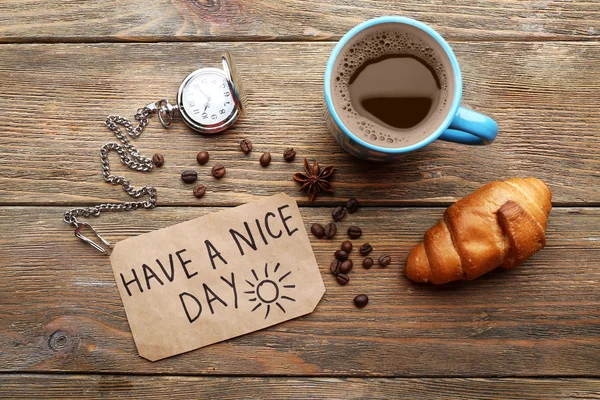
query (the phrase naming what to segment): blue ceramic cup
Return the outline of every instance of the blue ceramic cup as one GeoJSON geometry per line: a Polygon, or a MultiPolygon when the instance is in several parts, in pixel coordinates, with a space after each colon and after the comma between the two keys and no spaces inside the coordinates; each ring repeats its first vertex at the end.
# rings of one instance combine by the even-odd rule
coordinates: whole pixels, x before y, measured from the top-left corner
{"type": "MultiPolygon", "coordinates": [[[[360,158],[376,161],[386,161],[396,159],[407,153],[425,146],[437,139],[469,145],[483,145],[492,143],[496,137],[498,130],[498,125],[494,120],[484,115],[460,106],[462,95],[462,76],[457,59],[447,42],[434,29],[423,23],[406,17],[390,16],[384,16],[366,21],[356,26],[342,37],[333,50],[328,61],[325,74],[324,89],[326,122],[332,134],[340,145],[349,153],[360,158]],[[363,135],[353,131],[344,124],[334,106],[332,95],[332,76],[337,59],[346,45],[364,30],[380,24],[394,24],[407,25],[412,29],[416,28],[437,42],[449,60],[446,74],[454,78],[454,89],[450,107],[446,107],[447,111],[441,124],[422,140],[402,147],[385,147],[375,145],[363,139],[363,135]]],[[[402,27],[393,27],[402,32],[402,27]]]]}

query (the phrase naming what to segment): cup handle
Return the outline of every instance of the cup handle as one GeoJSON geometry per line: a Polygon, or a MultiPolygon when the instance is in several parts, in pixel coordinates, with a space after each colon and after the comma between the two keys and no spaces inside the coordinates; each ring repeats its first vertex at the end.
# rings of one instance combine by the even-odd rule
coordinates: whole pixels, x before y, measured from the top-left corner
{"type": "Polygon", "coordinates": [[[487,116],[465,108],[460,107],[455,117],[451,123],[449,128],[443,132],[439,139],[446,141],[470,145],[484,145],[491,144],[496,138],[498,131],[498,125],[494,120],[487,116]]]}

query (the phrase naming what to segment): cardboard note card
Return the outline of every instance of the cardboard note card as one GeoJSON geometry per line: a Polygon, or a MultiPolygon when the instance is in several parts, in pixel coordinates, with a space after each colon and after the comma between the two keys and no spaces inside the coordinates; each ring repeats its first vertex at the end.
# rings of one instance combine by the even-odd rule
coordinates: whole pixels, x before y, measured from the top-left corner
{"type": "Polygon", "coordinates": [[[195,219],[125,240],[116,244],[110,258],[117,284],[138,351],[141,356],[153,361],[185,352],[274,325],[312,312],[326,291],[306,233],[296,202],[287,195],[280,194],[265,199],[195,219]]]}

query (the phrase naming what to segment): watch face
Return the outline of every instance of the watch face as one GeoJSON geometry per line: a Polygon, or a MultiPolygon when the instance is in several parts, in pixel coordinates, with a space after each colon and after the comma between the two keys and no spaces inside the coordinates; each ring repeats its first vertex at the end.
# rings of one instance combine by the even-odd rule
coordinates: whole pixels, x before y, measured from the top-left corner
{"type": "Polygon", "coordinates": [[[190,77],[184,81],[180,89],[179,106],[182,110],[185,117],[191,119],[192,127],[197,128],[201,128],[205,127],[210,131],[212,126],[216,130],[224,129],[236,110],[235,105],[235,101],[230,90],[227,80],[223,72],[219,70],[211,68],[205,68],[190,75],[190,77]]]}

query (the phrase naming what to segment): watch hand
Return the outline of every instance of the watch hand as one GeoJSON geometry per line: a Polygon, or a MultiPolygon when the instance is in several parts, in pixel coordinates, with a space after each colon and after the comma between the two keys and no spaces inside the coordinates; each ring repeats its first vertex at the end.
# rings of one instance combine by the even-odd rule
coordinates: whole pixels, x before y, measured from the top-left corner
{"type": "Polygon", "coordinates": [[[207,100],[208,101],[212,100],[211,99],[210,96],[206,95],[206,94],[202,89],[198,88],[198,89],[204,96],[207,100]]]}

